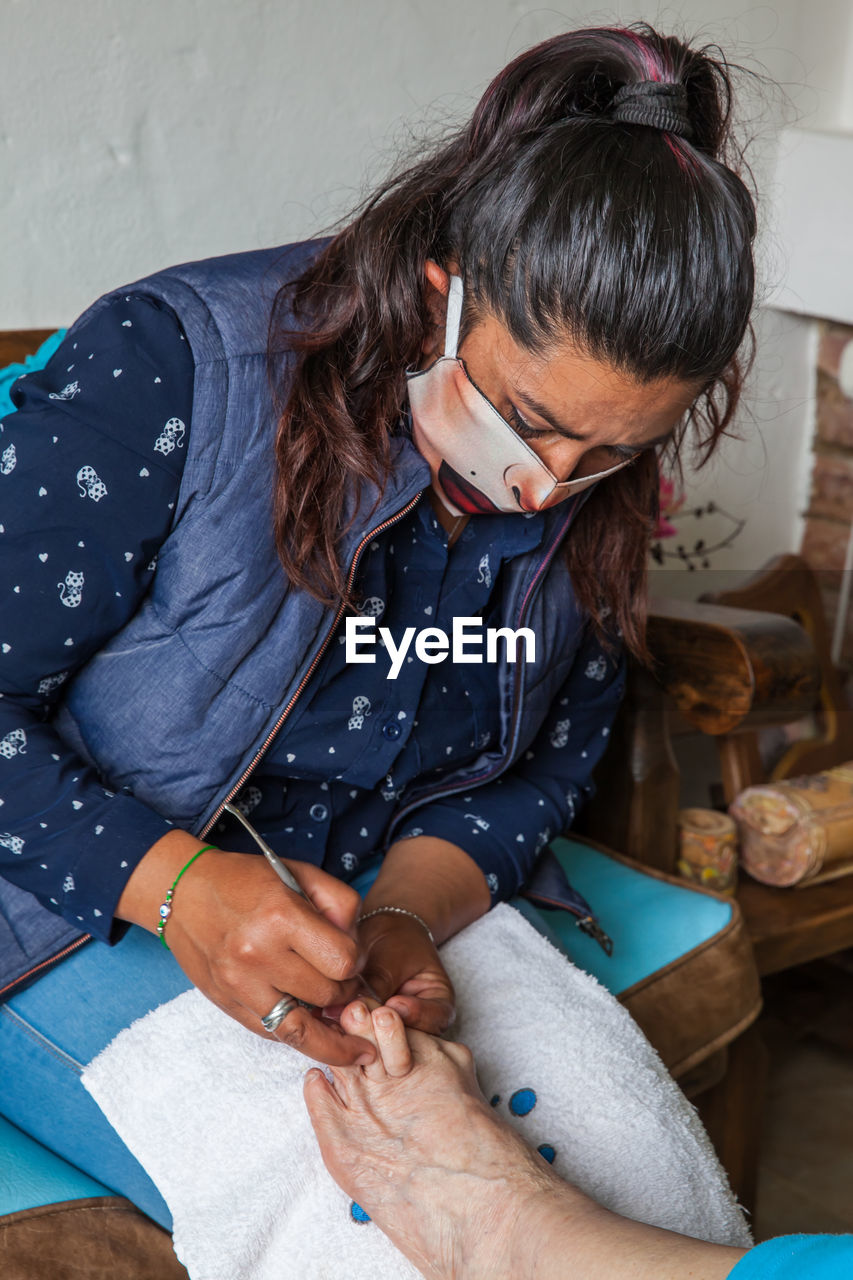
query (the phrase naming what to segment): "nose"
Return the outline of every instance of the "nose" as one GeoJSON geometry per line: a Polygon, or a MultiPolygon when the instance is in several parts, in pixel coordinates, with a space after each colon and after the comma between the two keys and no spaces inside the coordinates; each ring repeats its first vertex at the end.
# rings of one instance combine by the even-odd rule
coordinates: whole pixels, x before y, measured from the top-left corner
{"type": "Polygon", "coordinates": [[[584,474],[583,461],[585,454],[583,445],[579,442],[568,440],[560,440],[540,447],[535,450],[559,483],[573,478],[576,472],[580,475],[584,474]]]}

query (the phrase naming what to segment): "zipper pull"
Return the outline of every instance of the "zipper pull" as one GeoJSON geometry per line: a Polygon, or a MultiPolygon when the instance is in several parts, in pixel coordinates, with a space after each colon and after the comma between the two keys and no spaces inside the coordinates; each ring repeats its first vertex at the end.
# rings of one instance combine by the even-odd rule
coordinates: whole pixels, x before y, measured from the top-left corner
{"type": "Polygon", "coordinates": [[[598,943],[609,957],[613,954],[613,941],[600,925],[591,915],[576,919],[576,926],[598,943]]]}

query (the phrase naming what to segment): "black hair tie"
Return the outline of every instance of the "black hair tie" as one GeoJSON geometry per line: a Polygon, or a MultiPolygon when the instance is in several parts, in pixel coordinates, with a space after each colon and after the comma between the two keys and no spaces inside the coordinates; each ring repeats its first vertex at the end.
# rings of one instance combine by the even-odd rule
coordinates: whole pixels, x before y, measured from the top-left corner
{"type": "Polygon", "coordinates": [[[645,80],[622,86],[615,92],[610,119],[620,122],[646,125],[687,138],[691,137],[693,131],[687,113],[687,95],[685,87],[679,83],[668,83],[652,80],[645,80]]]}

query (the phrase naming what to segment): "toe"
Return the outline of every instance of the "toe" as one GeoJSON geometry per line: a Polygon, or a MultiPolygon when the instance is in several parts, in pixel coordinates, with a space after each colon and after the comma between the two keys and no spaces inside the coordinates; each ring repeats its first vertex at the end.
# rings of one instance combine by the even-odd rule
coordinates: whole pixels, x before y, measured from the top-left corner
{"type": "Polygon", "coordinates": [[[348,1149],[349,1133],[347,1122],[347,1109],[333,1086],[319,1069],[313,1069],[306,1074],[303,1087],[304,1097],[310,1120],[315,1133],[322,1158],[329,1172],[336,1180],[340,1180],[342,1166],[340,1162],[343,1155],[348,1149]]]}
{"type": "Polygon", "coordinates": [[[315,1130],[326,1129],[331,1125],[338,1125],[340,1113],[346,1109],[344,1101],[327,1078],[323,1071],[314,1067],[305,1074],[303,1085],[303,1093],[307,1108],[315,1130]]]}
{"type": "Polygon", "coordinates": [[[388,1076],[395,1077],[406,1076],[411,1069],[413,1060],[405,1026],[400,1017],[393,1009],[382,1007],[373,1012],[372,1017],[375,1039],[384,1068],[388,1076]]]}
{"type": "Polygon", "coordinates": [[[369,1008],[363,1000],[356,1000],[346,1007],[341,1016],[341,1024],[345,1030],[366,1040],[377,1049],[374,1061],[362,1064],[364,1074],[369,1080],[380,1081],[386,1079],[386,1073],[378,1046],[369,1008]]]}

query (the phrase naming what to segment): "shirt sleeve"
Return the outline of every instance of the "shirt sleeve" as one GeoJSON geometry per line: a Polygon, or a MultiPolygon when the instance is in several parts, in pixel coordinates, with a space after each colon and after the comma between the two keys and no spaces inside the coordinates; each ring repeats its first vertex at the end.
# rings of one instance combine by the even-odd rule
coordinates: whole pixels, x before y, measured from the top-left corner
{"type": "Polygon", "coordinates": [[[170,827],[168,820],[130,796],[112,793],[55,732],[50,721],[67,680],[134,614],[155,573],[158,550],[170,529],[181,478],[192,400],[194,361],[175,314],[156,299],[132,293],[111,302],[71,330],[43,369],[18,378],[10,393],[17,410],[0,420],[0,875],[33,894],[51,910],[104,941],[116,942],[126,928],[112,919],[121,891],[143,855],[170,827]]]}
{"type": "Polygon", "coordinates": [[[815,1280],[846,1280],[853,1272],[853,1235],[809,1235],[802,1234],[777,1237],[760,1244],[747,1252],[729,1274],[729,1280],[802,1280],[803,1276],[815,1280]]]}
{"type": "Polygon", "coordinates": [[[423,834],[443,838],[462,848],[481,868],[492,893],[492,905],[515,895],[529,875],[541,850],[549,841],[570,826],[582,802],[594,792],[591,775],[606,747],[612,723],[625,690],[625,659],[620,645],[606,651],[589,629],[567,677],[530,747],[506,774],[466,793],[427,803],[411,815],[396,838],[403,839],[423,834]]]}

